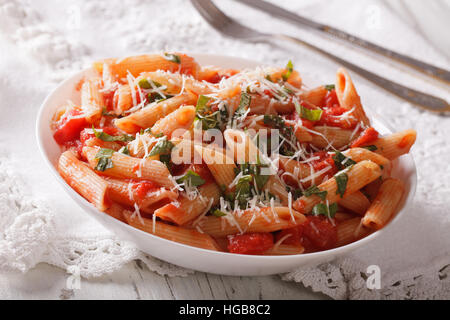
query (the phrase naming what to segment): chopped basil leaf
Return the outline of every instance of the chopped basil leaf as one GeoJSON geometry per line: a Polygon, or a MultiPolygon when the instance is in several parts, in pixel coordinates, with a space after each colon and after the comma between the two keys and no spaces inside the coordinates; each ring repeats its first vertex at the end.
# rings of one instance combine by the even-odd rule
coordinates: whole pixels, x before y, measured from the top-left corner
{"type": "Polygon", "coordinates": [[[115,151],[111,149],[103,148],[98,151],[98,152],[95,157],[95,159],[98,159],[97,166],[96,164],[95,170],[100,171],[104,171],[107,169],[112,168],[114,167],[112,161],[111,157],[115,151]]]}
{"type": "Polygon", "coordinates": [[[200,122],[203,130],[216,129],[223,130],[228,119],[228,111],[225,105],[222,110],[218,110],[214,112],[211,111],[210,107],[207,105],[211,98],[203,95],[200,95],[197,101],[196,110],[196,121],[200,122]]]}
{"type": "Polygon", "coordinates": [[[348,175],[344,172],[334,176],[334,178],[336,181],[337,185],[337,189],[336,194],[340,194],[341,198],[344,196],[347,186],[348,179],[348,175]]]}
{"type": "Polygon", "coordinates": [[[312,185],[312,186],[305,190],[303,194],[305,195],[303,196],[309,197],[313,195],[317,195],[320,199],[325,200],[328,193],[327,191],[321,191],[316,185],[312,185]]]}
{"type": "Polygon", "coordinates": [[[303,197],[303,192],[302,190],[298,188],[299,189],[295,189],[291,191],[290,191],[292,195],[294,200],[295,200],[301,197],[302,195],[303,197]]]}
{"type": "Polygon", "coordinates": [[[123,135],[118,136],[114,136],[110,135],[105,132],[101,131],[96,131],[94,127],[92,127],[95,137],[99,138],[100,140],[109,142],[116,141],[127,142],[131,141],[135,139],[133,136],[125,134],[123,135]]]}
{"type": "Polygon", "coordinates": [[[342,170],[343,169],[351,166],[357,163],[353,160],[347,157],[342,153],[338,151],[336,151],[334,156],[332,157],[336,166],[338,170],[342,170]]]}
{"type": "Polygon", "coordinates": [[[361,147],[366,149],[373,152],[374,151],[378,150],[377,146],[373,145],[371,145],[367,146],[361,147]]]}
{"type": "Polygon", "coordinates": [[[279,149],[279,154],[287,156],[291,156],[296,153],[292,145],[297,145],[297,139],[293,130],[291,126],[287,125],[286,124],[284,119],[278,115],[264,115],[264,124],[279,130],[281,137],[292,143],[283,143],[279,149]]]}
{"type": "Polygon", "coordinates": [[[247,93],[242,91],[239,105],[235,112],[234,117],[238,118],[239,117],[243,116],[250,105],[251,101],[251,96],[247,93]]]}
{"type": "Polygon", "coordinates": [[[268,73],[265,77],[265,79],[271,82],[273,82],[273,81],[270,75],[268,73]]]}
{"type": "Polygon", "coordinates": [[[129,151],[127,147],[128,146],[123,146],[118,152],[126,155],[130,155],[129,151]]]}
{"type": "Polygon", "coordinates": [[[181,59],[180,56],[174,54],[164,53],[164,56],[166,60],[179,64],[181,63],[181,59]]]}
{"type": "Polygon", "coordinates": [[[240,209],[245,209],[247,205],[248,200],[251,196],[251,183],[253,179],[251,175],[246,175],[241,177],[237,183],[236,188],[235,195],[235,199],[237,199],[240,207],[242,208],[240,209]]]}
{"type": "Polygon", "coordinates": [[[214,209],[216,210],[212,211],[212,213],[214,216],[218,217],[227,216],[225,215],[227,214],[222,211],[218,209],[214,209]]]}
{"type": "Polygon", "coordinates": [[[292,61],[290,60],[289,60],[286,66],[287,73],[286,71],[286,73],[282,75],[283,80],[286,81],[288,80],[293,71],[294,66],[293,65],[292,61]]]}
{"type": "Polygon", "coordinates": [[[332,203],[331,205],[327,206],[326,204],[322,203],[315,205],[312,211],[312,214],[316,216],[321,215],[323,215],[329,218],[333,218],[335,215],[337,211],[338,205],[337,207],[337,203],[332,203]]]}
{"type": "Polygon", "coordinates": [[[203,185],[206,181],[202,179],[200,175],[191,170],[188,170],[186,174],[182,177],[178,179],[177,178],[177,183],[182,183],[187,182],[189,186],[197,187],[198,186],[203,185]]]}
{"type": "Polygon", "coordinates": [[[312,121],[319,121],[321,118],[323,111],[320,109],[311,109],[307,108],[300,104],[297,100],[293,100],[294,102],[295,107],[296,111],[299,115],[301,118],[312,121]]]}
{"type": "Polygon", "coordinates": [[[108,112],[106,107],[103,107],[102,110],[102,116],[116,117],[117,119],[118,115],[108,112]]]}
{"type": "Polygon", "coordinates": [[[144,78],[138,82],[139,87],[145,89],[152,89],[154,87],[159,87],[163,86],[159,83],[150,79],[144,78]],[[152,85],[153,83],[153,87],[152,85]]]}
{"type": "Polygon", "coordinates": [[[335,89],[335,85],[333,84],[328,84],[330,85],[326,85],[324,86],[326,90],[331,91],[335,89]]]}
{"type": "Polygon", "coordinates": [[[149,157],[157,155],[170,155],[171,151],[174,146],[174,145],[171,141],[167,140],[167,137],[164,137],[156,143],[148,155],[149,157]]]}

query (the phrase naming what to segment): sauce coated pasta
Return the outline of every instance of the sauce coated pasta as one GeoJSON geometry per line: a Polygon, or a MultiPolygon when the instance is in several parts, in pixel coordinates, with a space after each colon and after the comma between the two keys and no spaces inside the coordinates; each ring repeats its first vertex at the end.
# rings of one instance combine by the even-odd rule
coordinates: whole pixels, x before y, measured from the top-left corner
{"type": "Polygon", "coordinates": [[[97,76],[84,79],[77,87],[81,98],[60,107],[54,115],[52,125],[55,141],[63,148],[58,164],[59,173],[69,185],[99,210],[138,229],[169,240],[205,249],[239,254],[268,255],[302,254],[332,249],[356,241],[385,226],[396,213],[405,191],[404,183],[390,176],[394,160],[409,151],[416,139],[415,130],[407,130],[383,137],[372,127],[349,73],[343,69],[338,70],[335,83],[307,90],[291,61],[284,68],[262,67],[239,70],[199,65],[193,57],[179,53],[164,53],[98,61],[92,64],[97,76]]]}

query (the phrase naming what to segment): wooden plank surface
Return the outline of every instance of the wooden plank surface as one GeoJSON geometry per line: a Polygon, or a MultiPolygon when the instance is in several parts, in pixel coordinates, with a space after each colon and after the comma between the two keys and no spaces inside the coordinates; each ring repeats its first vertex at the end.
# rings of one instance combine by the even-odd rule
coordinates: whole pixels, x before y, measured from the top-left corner
{"type": "Polygon", "coordinates": [[[81,279],[80,289],[67,289],[66,282],[70,275],[63,270],[46,264],[42,264],[25,274],[0,274],[0,299],[196,299],[225,299],[229,300],[238,299],[327,299],[324,295],[315,293],[299,284],[282,281],[278,275],[259,277],[240,277],[222,276],[203,273],[197,273],[184,277],[171,277],[161,276],[149,270],[137,262],[132,262],[113,274],[89,280],[81,279]]]}

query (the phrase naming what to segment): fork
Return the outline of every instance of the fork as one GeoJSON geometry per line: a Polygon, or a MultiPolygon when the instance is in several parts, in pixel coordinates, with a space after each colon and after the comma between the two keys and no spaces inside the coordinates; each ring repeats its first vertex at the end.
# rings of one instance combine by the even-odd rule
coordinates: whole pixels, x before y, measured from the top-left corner
{"type": "Polygon", "coordinates": [[[302,40],[298,38],[283,34],[273,34],[265,33],[255,30],[243,25],[226,15],[210,0],[190,0],[195,8],[206,21],[215,29],[226,36],[243,40],[255,42],[266,40],[277,39],[285,40],[308,47],[352,70],[373,83],[415,105],[434,112],[445,112],[450,111],[450,106],[448,102],[443,99],[409,88],[375,74],[356,65],[302,40]]]}

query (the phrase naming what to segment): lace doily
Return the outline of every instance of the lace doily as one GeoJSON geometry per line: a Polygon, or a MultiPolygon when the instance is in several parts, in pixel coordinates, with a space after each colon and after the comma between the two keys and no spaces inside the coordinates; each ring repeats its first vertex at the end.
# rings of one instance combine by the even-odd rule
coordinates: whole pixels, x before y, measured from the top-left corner
{"type": "MultiPolygon", "coordinates": [[[[25,110],[31,105],[37,106],[51,87],[98,56],[115,56],[172,49],[195,52],[218,52],[281,65],[293,57],[305,78],[315,79],[319,83],[329,83],[333,78],[329,71],[336,67],[302,47],[290,48],[266,43],[254,44],[223,38],[205,24],[187,2],[171,1],[129,1],[125,8],[119,0],[95,0],[87,2],[81,7],[69,7],[68,13],[72,24],[70,28],[57,28],[51,25],[52,18],[40,16],[51,12],[48,2],[0,1],[0,40],[2,48],[13,47],[7,61],[18,61],[12,66],[23,73],[10,69],[6,62],[0,61],[0,72],[2,108],[12,105],[6,121],[17,124],[18,129],[10,125],[0,140],[1,155],[0,160],[0,270],[25,272],[39,263],[44,262],[66,269],[75,265],[79,266],[82,277],[91,278],[120,269],[124,264],[136,259],[141,260],[151,270],[163,275],[183,276],[193,272],[145,255],[132,244],[117,239],[82,215],[68,236],[59,216],[72,215],[51,202],[41,190],[31,191],[34,183],[43,186],[52,179],[48,171],[34,180],[22,173],[34,171],[38,163],[9,142],[19,135],[24,138],[23,147],[36,151],[32,129],[35,115],[25,110]],[[21,75],[28,72],[29,57],[33,57],[34,68],[39,75],[30,74],[27,87],[18,92],[13,84],[23,79],[21,75]],[[89,37],[92,29],[107,38],[98,49],[98,38],[89,37]],[[149,21],[148,12],[161,5],[166,9],[149,21]],[[152,36],[152,32],[136,32],[136,30],[158,30],[158,36],[152,36]],[[37,3],[40,7],[39,14],[32,6],[37,3]],[[114,48],[106,46],[111,42],[118,45],[114,48]],[[24,102],[19,99],[25,94],[28,100],[24,102]],[[19,126],[23,121],[28,131],[19,126]],[[26,54],[16,53],[18,48],[26,54]]],[[[367,251],[315,267],[295,271],[282,276],[282,280],[299,282],[315,291],[324,293],[335,299],[442,299],[450,298],[450,240],[443,235],[450,225],[448,198],[450,176],[448,170],[438,171],[443,167],[441,159],[450,157],[450,149],[445,145],[450,132],[450,119],[422,112],[395,98],[386,96],[358,78],[358,89],[365,102],[387,118],[393,126],[400,128],[414,127],[420,134],[413,152],[419,168],[419,187],[417,193],[417,205],[404,225],[393,231],[387,240],[397,244],[390,251],[380,252],[374,246],[368,246],[367,251]],[[382,290],[368,290],[366,284],[368,263],[374,259],[383,262],[382,290]],[[412,239],[425,233],[431,235],[416,252],[406,252],[404,257],[397,254],[409,245],[403,238],[412,239]]],[[[380,64],[363,55],[278,22],[271,20],[269,26],[310,40],[350,59],[360,60],[361,64],[428,92],[434,93],[437,89],[430,83],[423,83],[388,66],[380,64]]],[[[386,44],[395,43],[400,51],[412,53],[448,67],[449,63],[407,26],[385,12],[386,44]]],[[[308,14],[316,13],[315,19],[326,21],[331,14],[339,20],[338,11],[348,7],[355,16],[365,15],[364,6],[342,5],[343,0],[328,1],[325,10],[316,1],[289,2],[289,8],[308,14]]],[[[362,26],[355,27],[355,21],[336,21],[340,27],[370,39],[376,36],[362,26]]],[[[250,20],[261,17],[251,10],[236,10],[237,2],[222,3],[232,13],[250,20]]],[[[379,2],[367,0],[367,6],[376,4],[383,10],[379,2]]],[[[387,245],[380,240],[378,245],[384,249],[387,245]]]]}

